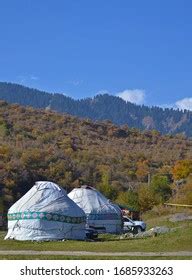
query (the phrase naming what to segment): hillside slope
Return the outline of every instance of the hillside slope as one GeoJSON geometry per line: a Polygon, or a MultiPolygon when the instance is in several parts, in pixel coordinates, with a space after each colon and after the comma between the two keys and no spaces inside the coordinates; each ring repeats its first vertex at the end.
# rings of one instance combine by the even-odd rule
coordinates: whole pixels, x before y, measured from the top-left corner
{"type": "Polygon", "coordinates": [[[1,196],[8,205],[17,199],[23,194],[38,180],[49,180],[57,183],[69,190],[83,182],[89,184],[99,187],[101,186],[105,188],[112,187],[112,195],[119,191],[136,188],[138,184],[147,182],[148,178],[148,174],[171,174],[171,169],[178,160],[192,158],[192,140],[186,139],[180,135],[176,137],[170,136],[162,136],[158,133],[154,131],[141,132],[127,126],[117,126],[108,121],[104,122],[100,121],[93,122],[89,120],[61,114],[45,110],[22,107],[15,104],[9,105],[4,101],[0,101],[0,190],[1,196]]]}
{"type": "Polygon", "coordinates": [[[98,95],[93,98],[91,98],[76,100],[61,94],[52,94],[34,89],[32,89],[19,85],[8,83],[4,83],[0,82],[0,99],[5,100],[10,103],[16,103],[23,105],[31,106],[35,108],[48,108],[60,112],[68,113],[75,116],[84,117],[94,120],[110,120],[114,123],[119,125],[126,124],[130,127],[135,127],[144,130],[157,130],[164,134],[173,134],[182,133],[187,136],[192,137],[192,112],[186,111],[183,112],[178,110],[168,109],[164,109],[156,107],[139,106],[125,101],[118,97],[112,96],[106,94],[102,95],[98,95]]]}

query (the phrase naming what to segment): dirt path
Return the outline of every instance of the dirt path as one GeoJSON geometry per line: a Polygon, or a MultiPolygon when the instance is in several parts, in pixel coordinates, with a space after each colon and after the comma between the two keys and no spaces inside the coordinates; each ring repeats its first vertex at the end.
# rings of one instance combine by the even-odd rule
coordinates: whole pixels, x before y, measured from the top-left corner
{"type": "Polygon", "coordinates": [[[24,250],[0,250],[0,255],[49,255],[78,256],[134,256],[145,256],[153,257],[162,256],[188,256],[192,256],[192,251],[188,251],[170,252],[97,252],[77,251],[42,251],[24,250]]]}

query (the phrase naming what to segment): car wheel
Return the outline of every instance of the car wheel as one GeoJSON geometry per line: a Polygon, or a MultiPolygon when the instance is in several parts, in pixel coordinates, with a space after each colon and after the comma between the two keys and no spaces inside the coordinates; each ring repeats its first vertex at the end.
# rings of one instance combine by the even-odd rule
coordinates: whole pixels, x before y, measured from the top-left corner
{"type": "Polygon", "coordinates": [[[137,228],[137,233],[143,232],[142,231],[142,229],[139,225],[137,228]]]}
{"type": "Polygon", "coordinates": [[[133,226],[135,227],[132,227],[132,232],[133,234],[137,234],[138,232],[138,231],[137,227],[133,226]]]}

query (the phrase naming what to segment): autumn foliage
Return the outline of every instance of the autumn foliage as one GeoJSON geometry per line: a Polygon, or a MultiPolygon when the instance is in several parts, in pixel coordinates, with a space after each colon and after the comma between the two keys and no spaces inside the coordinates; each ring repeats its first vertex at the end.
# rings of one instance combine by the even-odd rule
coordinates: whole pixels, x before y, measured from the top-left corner
{"type": "Polygon", "coordinates": [[[15,201],[28,191],[37,180],[49,180],[57,183],[68,191],[82,184],[90,184],[102,191],[107,197],[115,201],[123,201],[144,211],[151,208],[155,204],[167,200],[171,195],[170,187],[175,180],[189,176],[191,172],[192,140],[180,136],[160,135],[161,133],[145,131],[141,132],[137,129],[126,126],[118,126],[108,121],[91,121],[87,119],[82,119],[65,114],[59,114],[49,110],[34,109],[30,107],[22,107],[16,104],[10,105],[1,100],[0,105],[0,184],[1,206],[6,210],[15,201]]]}

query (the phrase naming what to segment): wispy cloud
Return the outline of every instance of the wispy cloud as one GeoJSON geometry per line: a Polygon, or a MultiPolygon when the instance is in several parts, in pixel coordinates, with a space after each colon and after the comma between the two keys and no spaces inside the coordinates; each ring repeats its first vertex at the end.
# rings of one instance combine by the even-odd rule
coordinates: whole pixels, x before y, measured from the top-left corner
{"type": "Polygon", "coordinates": [[[175,103],[177,108],[180,108],[178,109],[184,110],[184,109],[192,111],[192,97],[188,97],[184,98],[180,100],[179,100],[175,103]]]}
{"type": "Polygon", "coordinates": [[[118,96],[124,100],[126,101],[140,105],[144,103],[146,95],[145,92],[145,90],[141,89],[127,89],[123,91],[116,94],[116,96],[118,96]]]}
{"type": "Polygon", "coordinates": [[[16,82],[22,84],[26,84],[24,85],[29,84],[30,84],[30,82],[38,81],[39,79],[39,77],[35,75],[31,74],[29,75],[18,75],[16,78],[16,82]]]}
{"type": "Polygon", "coordinates": [[[83,80],[73,79],[75,80],[70,80],[64,81],[64,83],[72,85],[76,87],[82,85],[84,81],[83,80]]]}
{"type": "Polygon", "coordinates": [[[165,109],[166,108],[172,109],[170,108],[177,110],[177,109],[182,110],[186,110],[184,109],[191,111],[192,111],[192,97],[188,97],[184,98],[175,102],[176,103],[164,104],[157,105],[157,106],[165,109]]]}
{"type": "Polygon", "coordinates": [[[32,75],[30,77],[31,80],[35,80],[35,81],[39,80],[39,77],[32,75]]]}

